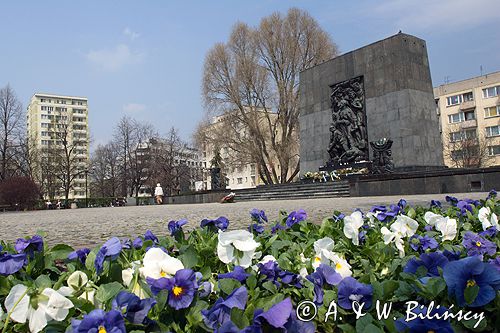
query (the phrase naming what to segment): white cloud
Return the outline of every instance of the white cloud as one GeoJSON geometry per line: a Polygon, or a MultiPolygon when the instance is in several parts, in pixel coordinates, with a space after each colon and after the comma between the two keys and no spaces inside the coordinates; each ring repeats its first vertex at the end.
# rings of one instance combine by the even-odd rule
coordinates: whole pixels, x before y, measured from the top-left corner
{"type": "Polygon", "coordinates": [[[496,19],[500,19],[500,1],[496,0],[419,0],[392,0],[381,3],[370,11],[370,16],[373,17],[379,15],[383,18],[395,22],[396,27],[401,29],[405,32],[420,31],[458,31],[465,30],[482,23],[496,19]]]}
{"type": "Polygon", "coordinates": [[[140,37],[140,34],[131,30],[129,27],[126,27],[123,32],[124,35],[129,37],[132,41],[140,37]]]}
{"type": "Polygon", "coordinates": [[[122,106],[124,107],[122,108],[125,113],[139,113],[143,112],[146,108],[147,107],[143,104],[133,103],[129,103],[122,106]]]}
{"type": "Polygon", "coordinates": [[[110,49],[94,50],[89,51],[86,55],[87,60],[92,63],[96,65],[102,69],[109,71],[116,71],[122,68],[127,65],[132,64],[140,63],[145,55],[143,53],[137,52],[132,51],[127,45],[123,44],[119,44],[114,48],[110,49]]]}

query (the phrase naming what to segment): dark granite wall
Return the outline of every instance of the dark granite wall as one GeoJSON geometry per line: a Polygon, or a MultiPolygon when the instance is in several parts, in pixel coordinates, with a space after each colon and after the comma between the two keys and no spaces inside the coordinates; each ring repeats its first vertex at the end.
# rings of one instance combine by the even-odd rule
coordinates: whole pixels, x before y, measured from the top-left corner
{"type": "Polygon", "coordinates": [[[368,140],[375,141],[384,137],[390,138],[394,141],[392,150],[395,168],[439,167],[443,165],[441,137],[439,131],[439,122],[434,101],[432,85],[425,41],[410,35],[400,33],[393,36],[345,54],[302,72],[300,78],[300,143],[301,173],[316,171],[329,160],[328,149],[330,134],[331,113],[330,90],[331,85],[359,76],[364,76],[365,94],[365,104],[367,116],[368,140]]]}

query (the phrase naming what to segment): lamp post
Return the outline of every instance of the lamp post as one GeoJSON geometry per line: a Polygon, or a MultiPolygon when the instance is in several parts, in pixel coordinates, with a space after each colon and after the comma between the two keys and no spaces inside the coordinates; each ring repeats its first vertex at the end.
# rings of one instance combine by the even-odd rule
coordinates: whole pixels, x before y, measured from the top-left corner
{"type": "Polygon", "coordinates": [[[88,172],[89,172],[88,168],[85,168],[84,173],[85,171],[85,207],[88,208],[88,172]]]}

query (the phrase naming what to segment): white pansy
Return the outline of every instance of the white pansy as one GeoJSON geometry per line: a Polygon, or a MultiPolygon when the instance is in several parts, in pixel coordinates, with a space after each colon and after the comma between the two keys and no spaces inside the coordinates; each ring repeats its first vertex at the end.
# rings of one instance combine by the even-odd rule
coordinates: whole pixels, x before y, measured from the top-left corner
{"type": "Polygon", "coordinates": [[[236,230],[232,231],[219,231],[217,251],[219,259],[226,264],[231,263],[242,266],[243,268],[247,268],[250,266],[255,254],[256,249],[260,244],[253,239],[253,234],[245,230],[236,230]]]}
{"type": "Polygon", "coordinates": [[[359,228],[361,228],[364,222],[363,219],[362,213],[359,211],[354,211],[350,216],[346,216],[344,219],[344,226],[343,230],[344,234],[347,238],[351,239],[353,244],[355,245],[359,245],[359,228]]]}
{"type": "Polygon", "coordinates": [[[30,333],[36,333],[41,332],[50,320],[63,321],[68,315],[70,309],[74,306],[73,303],[57,291],[50,288],[45,288],[42,292],[37,305],[37,309],[33,308],[30,303],[30,299],[27,293],[27,287],[19,284],[12,288],[5,301],[5,305],[8,312],[11,312],[10,317],[14,322],[25,323],[28,318],[30,333]]]}
{"type": "Polygon", "coordinates": [[[143,267],[139,268],[141,274],[144,278],[148,278],[158,279],[164,277],[168,278],[174,275],[179,270],[184,268],[183,264],[179,259],[171,257],[160,248],[150,248],[146,253],[143,259],[143,267]]]}
{"type": "Polygon", "coordinates": [[[270,261],[272,261],[277,262],[276,258],[274,256],[270,255],[267,255],[262,258],[262,260],[258,263],[264,264],[270,261]]]}
{"type": "Polygon", "coordinates": [[[325,264],[329,265],[330,263],[330,259],[328,259],[329,254],[332,254],[331,249],[332,250],[334,246],[334,242],[331,238],[327,237],[325,237],[314,242],[315,257],[313,259],[312,266],[316,269],[321,264],[325,264]]]}
{"type": "Polygon", "coordinates": [[[409,237],[413,236],[418,228],[418,222],[405,215],[399,215],[394,223],[390,227],[393,232],[397,232],[401,234],[403,236],[409,237]]]}
{"type": "Polygon", "coordinates": [[[28,317],[28,314],[30,299],[27,293],[28,288],[22,284],[18,284],[13,286],[5,300],[4,304],[6,309],[9,314],[10,311],[10,318],[14,321],[20,323],[25,323],[28,317]]]}
{"type": "Polygon", "coordinates": [[[299,270],[299,275],[304,278],[306,278],[307,274],[308,276],[309,274],[307,270],[307,268],[303,267],[299,270]]]}
{"type": "Polygon", "coordinates": [[[399,251],[400,257],[404,257],[405,253],[404,248],[404,242],[403,237],[405,236],[398,231],[392,231],[386,228],[387,227],[382,227],[381,230],[381,234],[382,232],[384,242],[386,245],[392,242],[394,242],[394,243],[396,247],[399,251]]]}
{"type": "Polygon", "coordinates": [[[430,211],[428,211],[424,214],[424,218],[427,223],[432,226],[435,226],[439,220],[443,219],[444,217],[438,214],[434,213],[430,211]]]}
{"type": "Polygon", "coordinates": [[[456,237],[457,233],[457,222],[455,219],[447,218],[449,217],[445,217],[441,219],[436,223],[436,230],[441,231],[442,241],[451,240],[452,240],[456,237]]]}
{"type": "Polygon", "coordinates": [[[343,257],[336,253],[332,252],[333,253],[328,254],[328,259],[331,261],[330,266],[334,267],[337,273],[338,273],[344,278],[352,275],[351,267],[349,264],[343,257]]]}
{"type": "Polygon", "coordinates": [[[61,295],[66,296],[71,296],[77,292],[85,288],[89,290],[84,291],[78,298],[86,300],[90,302],[95,305],[96,304],[95,295],[95,290],[88,288],[88,277],[84,272],[80,271],[74,271],[68,278],[67,282],[68,286],[61,287],[58,291],[61,295]]]}
{"type": "Polygon", "coordinates": [[[382,212],[378,211],[374,211],[376,212],[368,212],[367,211],[366,216],[369,220],[369,223],[368,223],[370,227],[372,227],[374,226],[376,221],[378,220],[378,215],[382,212]]]}
{"type": "Polygon", "coordinates": [[[478,218],[479,220],[482,224],[483,230],[487,230],[488,228],[493,226],[494,227],[498,230],[499,229],[498,218],[496,214],[492,212],[490,208],[488,207],[483,207],[479,210],[478,214],[478,218]]]}

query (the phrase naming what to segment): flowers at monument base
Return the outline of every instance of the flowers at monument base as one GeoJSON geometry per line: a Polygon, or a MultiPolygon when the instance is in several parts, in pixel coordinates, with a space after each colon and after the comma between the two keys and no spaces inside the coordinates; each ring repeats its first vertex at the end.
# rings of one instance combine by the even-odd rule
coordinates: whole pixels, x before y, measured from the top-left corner
{"type": "Polygon", "coordinates": [[[321,223],[309,222],[306,211],[280,212],[275,220],[260,209],[251,210],[247,226],[258,225],[259,230],[234,230],[228,218],[204,219],[204,227],[182,231],[189,222],[184,220],[165,222],[164,230],[123,239],[113,237],[93,249],[74,249],[64,243],[49,247],[39,235],[9,243],[0,241],[0,332],[216,332],[373,332],[419,331],[452,332],[494,332],[500,301],[500,237],[495,222],[500,210],[500,203],[491,193],[483,200],[472,200],[450,197],[439,206],[435,200],[424,207],[413,206],[405,200],[372,207],[371,212],[358,209],[344,214],[333,209],[321,223]],[[391,305],[387,318],[379,318],[380,307],[391,305]],[[306,322],[303,316],[307,311],[315,316],[306,322]]]}

